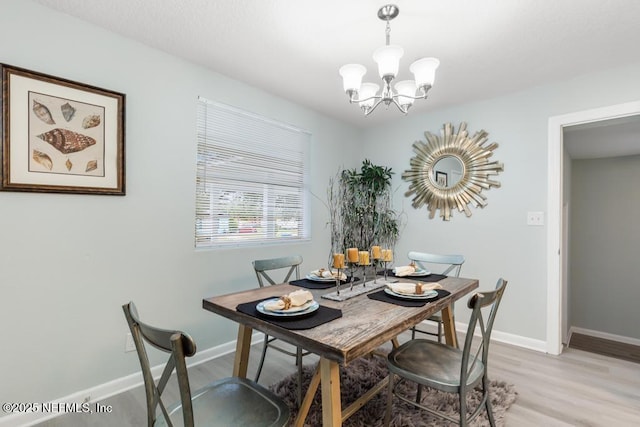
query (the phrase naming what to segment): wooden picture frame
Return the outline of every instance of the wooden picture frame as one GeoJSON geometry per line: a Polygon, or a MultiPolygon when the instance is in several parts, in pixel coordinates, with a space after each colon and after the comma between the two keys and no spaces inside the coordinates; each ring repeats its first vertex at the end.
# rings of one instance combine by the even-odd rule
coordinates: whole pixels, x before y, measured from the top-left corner
{"type": "Polygon", "coordinates": [[[125,164],[124,125],[125,95],[96,87],[0,63],[0,72],[2,87],[0,126],[1,130],[1,172],[0,191],[14,191],[117,195],[125,195],[125,164]]]}

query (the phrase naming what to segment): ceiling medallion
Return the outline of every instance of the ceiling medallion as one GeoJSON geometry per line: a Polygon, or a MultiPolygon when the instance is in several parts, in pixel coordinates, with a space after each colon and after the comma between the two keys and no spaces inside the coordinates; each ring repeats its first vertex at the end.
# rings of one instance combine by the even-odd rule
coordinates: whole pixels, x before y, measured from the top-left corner
{"type": "Polygon", "coordinates": [[[499,182],[488,178],[504,170],[503,164],[496,161],[490,162],[489,159],[498,145],[495,141],[486,146],[488,133],[482,129],[470,137],[466,129],[467,124],[462,122],[457,133],[451,123],[446,123],[438,136],[425,130],[426,143],[419,140],[413,143],[414,156],[410,161],[410,169],[401,174],[403,179],[410,182],[409,189],[404,195],[408,197],[413,196],[412,205],[416,209],[426,204],[429,211],[429,218],[434,218],[438,209],[444,221],[449,221],[455,208],[464,213],[468,217],[472,215],[468,205],[472,203],[482,208],[487,204],[486,199],[481,190],[500,186],[499,182]]]}

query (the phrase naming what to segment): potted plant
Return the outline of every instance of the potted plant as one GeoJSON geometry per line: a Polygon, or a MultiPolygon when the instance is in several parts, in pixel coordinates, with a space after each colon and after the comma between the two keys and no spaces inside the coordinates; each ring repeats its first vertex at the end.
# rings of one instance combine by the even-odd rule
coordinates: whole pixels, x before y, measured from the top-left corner
{"type": "Polygon", "coordinates": [[[332,252],[346,252],[347,248],[354,247],[364,250],[368,250],[374,245],[389,248],[393,248],[399,236],[399,228],[400,222],[397,214],[391,207],[391,178],[393,173],[391,168],[375,165],[369,160],[365,158],[360,169],[349,169],[339,172],[336,177],[332,178],[328,190],[328,197],[330,217],[332,252]]]}

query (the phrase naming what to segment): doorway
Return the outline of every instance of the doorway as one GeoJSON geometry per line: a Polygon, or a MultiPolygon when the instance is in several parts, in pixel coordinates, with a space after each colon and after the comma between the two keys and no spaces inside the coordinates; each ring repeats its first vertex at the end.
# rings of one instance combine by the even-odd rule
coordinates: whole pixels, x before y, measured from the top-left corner
{"type": "MultiPolygon", "coordinates": [[[[564,139],[565,129],[574,126],[596,126],[607,120],[621,119],[640,115],[640,102],[633,102],[596,109],[583,111],[550,118],[548,129],[548,201],[547,258],[547,331],[546,344],[548,353],[557,355],[561,353],[563,348],[563,340],[567,326],[566,322],[567,298],[566,284],[567,276],[567,258],[566,254],[567,224],[568,181],[565,175],[570,158],[564,139]]],[[[602,143],[596,148],[602,148],[602,143]]]]}

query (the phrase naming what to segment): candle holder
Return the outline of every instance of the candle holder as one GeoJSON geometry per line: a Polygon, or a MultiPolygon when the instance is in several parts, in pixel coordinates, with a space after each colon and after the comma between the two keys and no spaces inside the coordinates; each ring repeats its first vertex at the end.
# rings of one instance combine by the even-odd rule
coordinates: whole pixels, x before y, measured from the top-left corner
{"type": "Polygon", "coordinates": [[[387,283],[387,261],[383,261],[383,266],[384,270],[383,271],[383,275],[385,283],[387,283]]]}
{"type": "Polygon", "coordinates": [[[336,285],[336,293],[339,297],[340,293],[341,275],[341,268],[337,268],[336,285]]]}
{"type": "Polygon", "coordinates": [[[392,249],[383,249],[381,252],[381,258],[384,264],[384,277],[385,283],[387,282],[388,274],[387,263],[393,261],[393,254],[391,250],[392,249]]]}
{"type": "Polygon", "coordinates": [[[365,286],[366,286],[366,281],[367,277],[366,272],[367,265],[365,264],[362,265],[363,272],[363,276],[362,285],[365,286]]]}
{"type": "Polygon", "coordinates": [[[347,265],[349,266],[350,276],[351,274],[350,283],[350,290],[354,289],[353,288],[355,276],[354,275],[354,266],[358,266],[359,257],[359,253],[358,248],[347,248],[347,265]]]}
{"type": "Polygon", "coordinates": [[[349,272],[350,276],[349,280],[350,284],[350,290],[354,289],[353,288],[355,276],[354,270],[354,266],[357,266],[357,263],[349,262],[347,262],[347,264],[349,268],[349,272]]]}
{"type": "Polygon", "coordinates": [[[371,247],[371,257],[373,261],[372,261],[374,277],[373,282],[375,284],[377,284],[377,265],[381,258],[381,250],[380,246],[375,245],[371,247]]]}
{"type": "Polygon", "coordinates": [[[373,272],[373,283],[376,284],[377,284],[377,264],[378,260],[374,258],[372,262],[373,272]]]}
{"type": "Polygon", "coordinates": [[[336,284],[336,294],[339,295],[340,293],[340,287],[342,274],[342,270],[345,265],[345,255],[342,253],[333,253],[333,260],[332,267],[337,269],[336,284]]]}
{"type": "Polygon", "coordinates": [[[369,256],[369,252],[367,251],[360,251],[359,253],[358,264],[362,266],[363,270],[363,282],[362,280],[363,287],[366,286],[366,267],[371,264],[370,263],[369,256]]]}

